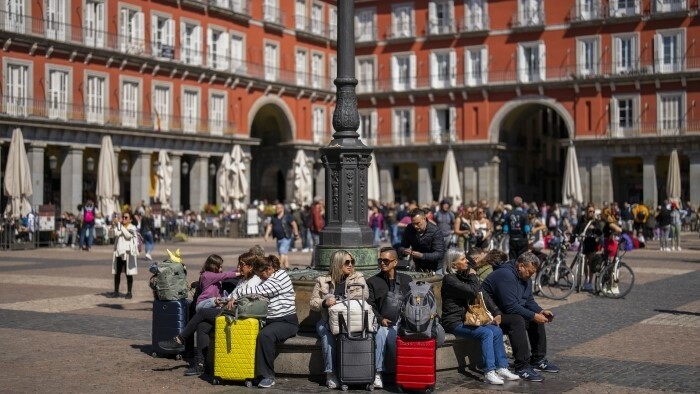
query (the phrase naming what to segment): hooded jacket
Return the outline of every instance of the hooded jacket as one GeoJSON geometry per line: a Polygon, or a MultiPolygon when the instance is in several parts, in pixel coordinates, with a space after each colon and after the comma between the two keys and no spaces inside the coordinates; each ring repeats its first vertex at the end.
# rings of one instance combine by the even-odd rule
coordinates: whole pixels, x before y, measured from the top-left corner
{"type": "Polygon", "coordinates": [[[533,297],[531,280],[522,280],[518,275],[514,260],[500,266],[494,267],[494,271],[484,281],[481,288],[488,294],[503,314],[516,314],[522,316],[527,321],[533,320],[535,315],[543,310],[536,302],[533,297]]]}

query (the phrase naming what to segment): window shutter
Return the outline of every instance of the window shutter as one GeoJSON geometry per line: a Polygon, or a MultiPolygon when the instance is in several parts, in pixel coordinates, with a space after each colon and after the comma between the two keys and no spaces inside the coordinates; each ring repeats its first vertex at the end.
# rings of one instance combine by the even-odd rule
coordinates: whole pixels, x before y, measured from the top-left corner
{"type": "Polygon", "coordinates": [[[417,78],[417,67],[416,56],[415,54],[411,54],[409,58],[409,74],[410,86],[413,90],[414,89],[416,88],[417,78]]]}
{"type": "Polygon", "coordinates": [[[168,19],[166,25],[167,26],[166,31],[166,44],[170,46],[174,47],[174,41],[175,23],[174,19],[168,19]]]}
{"type": "Polygon", "coordinates": [[[429,4],[429,33],[434,35],[437,31],[438,26],[437,25],[437,15],[436,4],[433,0],[429,4]]]}
{"type": "Polygon", "coordinates": [[[610,126],[613,136],[618,136],[620,132],[619,112],[618,109],[618,102],[617,98],[613,98],[610,100],[609,113],[609,118],[610,126]]]}
{"type": "Polygon", "coordinates": [[[374,143],[378,137],[377,132],[378,126],[377,115],[377,111],[375,110],[373,111],[372,111],[370,116],[371,122],[370,128],[371,132],[371,138],[374,143]]]}
{"type": "Polygon", "coordinates": [[[661,34],[657,33],[654,37],[654,55],[656,72],[662,72],[662,54],[663,56],[662,38],[661,34]]]}
{"type": "Polygon", "coordinates": [[[456,86],[457,82],[457,59],[455,50],[451,50],[449,54],[449,61],[450,83],[452,87],[456,86]]]}
{"type": "Polygon", "coordinates": [[[437,58],[435,53],[431,53],[430,56],[430,76],[431,84],[435,84],[438,78],[437,58]]]}
{"type": "Polygon", "coordinates": [[[105,22],[105,15],[104,11],[105,7],[105,2],[101,2],[96,4],[95,11],[95,24],[94,22],[95,30],[95,39],[97,47],[104,47],[105,22]]]}
{"type": "Polygon", "coordinates": [[[518,78],[521,83],[527,81],[527,71],[528,67],[527,62],[525,58],[525,53],[523,45],[518,45],[518,59],[517,63],[518,71],[518,78]]]}
{"type": "Polygon", "coordinates": [[[137,25],[136,32],[136,43],[139,49],[143,49],[145,46],[145,14],[142,12],[136,12],[136,21],[137,25]]]}
{"type": "Polygon", "coordinates": [[[214,60],[213,45],[213,32],[212,30],[209,26],[207,29],[206,46],[206,50],[207,66],[211,68],[212,67],[213,67],[214,60]]]}
{"type": "Polygon", "coordinates": [[[194,52],[195,64],[200,65],[202,64],[202,26],[196,26],[194,30],[193,38],[194,42],[194,52]]]}
{"type": "Polygon", "coordinates": [[[179,59],[184,62],[186,58],[186,53],[188,48],[186,46],[186,26],[185,22],[181,21],[180,24],[180,54],[179,59]]]}
{"type": "Polygon", "coordinates": [[[436,112],[435,108],[430,108],[430,114],[429,112],[430,120],[430,130],[429,128],[430,142],[433,143],[439,143],[439,124],[437,120],[436,112]]]}
{"type": "Polygon", "coordinates": [[[576,40],[576,64],[577,74],[579,75],[583,75],[585,70],[584,45],[584,43],[580,40],[576,40]]]}
{"type": "Polygon", "coordinates": [[[488,63],[488,49],[485,47],[481,49],[481,80],[480,82],[485,85],[488,81],[488,72],[489,68],[488,63]]]}
{"type": "Polygon", "coordinates": [[[154,52],[151,54],[159,57],[161,54],[160,48],[159,48],[162,43],[157,41],[158,25],[158,16],[151,14],[150,34],[150,39],[151,41],[150,46],[152,51],[154,52]]]}
{"type": "Polygon", "coordinates": [[[224,70],[229,68],[229,59],[230,55],[229,48],[229,34],[226,32],[222,32],[219,43],[219,50],[221,65],[220,63],[219,69],[224,70]]]}
{"type": "Polygon", "coordinates": [[[449,128],[449,134],[450,142],[455,142],[456,140],[456,129],[457,113],[457,109],[454,107],[450,107],[449,110],[450,121],[449,128]]]}
{"type": "Polygon", "coordinates": [[[545,44],[540,42],[539,47],[539,71],[540,81],[545,81],[546,79],[546,71],[547,67],[546,62],[546,51],[545,44]]]}
{"type": "Polygon", "coordinates": [[[639,97],[635,97],[632,101],[633,101],[633,113],[632,115],[633,123],[632,127],[635,129],[638,129],[641,117],[640,104],[640,99],[639,97]]]}
{"type": "Polygon", "coordinates": [[[120,48],[124,53],[127,49],[128,38],[127,37],[128,29],[127,31],[128,19],[128,10],[123,7],[120,11],[120,37],[119,39],[121,43],[120,48]]]}

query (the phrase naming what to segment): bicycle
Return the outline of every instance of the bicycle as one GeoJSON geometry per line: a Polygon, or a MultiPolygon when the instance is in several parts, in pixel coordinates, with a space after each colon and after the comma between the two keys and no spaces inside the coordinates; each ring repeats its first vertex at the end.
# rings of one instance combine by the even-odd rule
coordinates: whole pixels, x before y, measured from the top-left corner
{"type": "Polygon", "coordinates": [[[634,271],[625,263],[621,261],[626,252],[623,246],[626,242],[625,238],[621,238],[620,242],[613,258],[604,259],[603,265],[600,270],[595,276],[596,292],[610,298],[618,299],[626,296],[631,290],[634,284],[635,278],[634,271]],[[622,253],[619,252],[622,247],[622,253]]]}
{"type": "Polygon", "coordinates": [[[580,234],[575,234],[574,237],[575,241],[578,240],[579,246],[576,254],[572,262],[570,267],[572,271],[575,275],[575,288],[577,292],[582,292],[585,279],[585,268],[586,258],[583,252],[583,245],[586,234],[590,226],[595,222],[591,219],[580,234]]]}
{"type": "Polygon", "coordinates": [[[535,291],[547,298],[557,300],[566,299],[575,289],[576,279],[572,270],[567,266],[566,259],[566,249],[567,245],[563,240],[560,230],[557,236],[560,240],[552,246],[553,242],[550,240],[550,253],[543,261],[538,273],[535,278],[535,291]]]}

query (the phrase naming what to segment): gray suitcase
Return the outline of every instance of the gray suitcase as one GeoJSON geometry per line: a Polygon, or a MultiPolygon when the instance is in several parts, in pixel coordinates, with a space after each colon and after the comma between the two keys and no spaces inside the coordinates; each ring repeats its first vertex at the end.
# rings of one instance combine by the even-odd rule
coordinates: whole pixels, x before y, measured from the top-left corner
{"type": "MultiPolygon", "coordinates": [[[[336,336],[336,354],[337,376],[341,384],[341,390],[346,391],[350,385],[366,385],[367,390],[374,390],[375,366],[375,344],[374,335],[368,331],[368,319],[366,314],[363,323],[363,331],[358,334],[354,334],[343,332],[342,324],[343,322],[341,318],[341,333],[336,336]]],[[[350,285],[364,287],[362,284],[350,285]]],[[[348,320],[350,315],[348,303],[348,320]]],[[[363,299],[363,310],[365,301],[363,299]]]]}

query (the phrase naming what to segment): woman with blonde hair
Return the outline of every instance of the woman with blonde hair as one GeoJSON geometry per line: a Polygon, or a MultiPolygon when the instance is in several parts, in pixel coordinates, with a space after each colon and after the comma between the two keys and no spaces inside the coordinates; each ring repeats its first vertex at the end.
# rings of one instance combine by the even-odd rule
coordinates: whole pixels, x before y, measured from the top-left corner
{"type": "Polygon", "coordinates": [[[336,353],[336,340],[332,333],[328,324],[328,309],[337,303],[337,298],[360,300],[367,300],[369,294],[363,274],[354,270],[355,261],[352,255],[344,250],[338,250],[331,255],[328,274],[317,277],[311,296],[310,304],[311,310],[321,313],[321,318],[316,325],[316,330],[321,340],[324,363],[324,371],[326,375],[326,386],[331,389],[339,387],[339,383],[334,371],[333,363],[336,353]],[[363,287],[351,286],[357,284],[363,287]]]}

